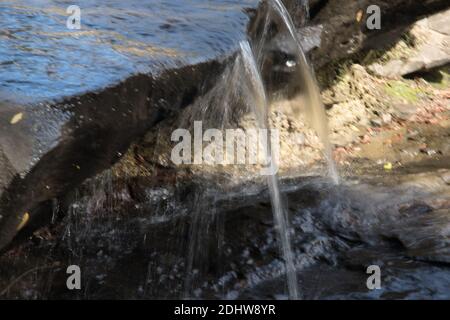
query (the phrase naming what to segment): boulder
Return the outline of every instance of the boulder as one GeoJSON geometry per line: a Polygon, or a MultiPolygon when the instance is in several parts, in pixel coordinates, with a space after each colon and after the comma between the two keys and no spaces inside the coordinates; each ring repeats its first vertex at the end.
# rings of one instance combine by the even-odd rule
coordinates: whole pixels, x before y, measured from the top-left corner
{"type": "MultiPolygon", "coordinates": [[[[325,1],[311,1],[309,13],[311,19],[308,26],[321,26],[323,29],[320,46],[311,52],[311,60],[318,69],[331,61],[339,60],[364,49],[384,48],[395,43],[404,32],[416,21],[424,17],[450,8],[450,2],[446,0],[431,0],[425,1],[403,0],[357,0],[353,1],[341,0],[325,1]],[[366,22],[368,17],[367,8],[371,5],[378,5],[381,10],[381,29],[368,30],[366,22]]],[[[444,14],[434,18],[430,24],[434,28],[448,32],[448,19],[444,14]]]]}
{"type": "Polygon", "coordinates": [[[89,178],[115,163],[127,149],[131,142],[137,139],[159,122],[190,104],[195,98],[208,90],[239,47],[239,41],[247,39],[247,29],[251,20],[248,9],[257,9],[259,0],[242,3],[226,1],[211,2],[202,0],[187,4],[182,1],[96,1],[82,0],[76,2],[81,11],[81,29],[67,29],[67,2],[54,0],[51,6],[47,3],[16,0],[3,2],[0,17],[0,64],[2,68],[0,75],[0,248],[8,244],[22,223],[24,216],[31,217],[42,203],[67,192],[89,178]]]}
{"type": "Polygon", "coordinates": [[[448,23],[450,20],[450,9],[443,12],[421,20],[414,24],[411,28],[409,32],[410,37],[414,38],[417,43],[405,57],[401,58],[393,59],[382,65],[378,63],[374,64],[369,67],[372,71],[380,76],[394,78],[420,72],[425,72],[438,67],[444,66],[450,63],[450,37],[448,23]],[[447,25],[442,21],[447,20],[447,25]]]}

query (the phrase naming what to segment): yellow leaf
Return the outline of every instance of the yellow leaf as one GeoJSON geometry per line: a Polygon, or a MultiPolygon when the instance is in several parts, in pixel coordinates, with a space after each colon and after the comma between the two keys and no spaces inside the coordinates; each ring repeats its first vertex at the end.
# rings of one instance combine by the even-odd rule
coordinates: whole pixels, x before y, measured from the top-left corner
{"type": "Polygon", "coordinates": [[[21,112],[16,114],[15,114],[10,121],[11,124],[15,124],[22,120],[23,118],[23,113],[21,112]]]}
{"type": "Polygon", "coordinates": [[[29,220],[30,217],[28,212],[26,212],[23,216],[21,221],[19,225],[16,230],[19,231],[26,225],[29,220]]]}
{"type": "Polygon", "coordinates": [[[387,170],[392,170],[393,168],[393,167],[392,163],[389,162],[384,164],[384,169],[387,170]]]}
{"type": "Polygon", "coordinates": [[[356,14],[356,20],[358,23],[361,22],[361,21],[363,17],[363,10],[359,10],[356,14]]]}

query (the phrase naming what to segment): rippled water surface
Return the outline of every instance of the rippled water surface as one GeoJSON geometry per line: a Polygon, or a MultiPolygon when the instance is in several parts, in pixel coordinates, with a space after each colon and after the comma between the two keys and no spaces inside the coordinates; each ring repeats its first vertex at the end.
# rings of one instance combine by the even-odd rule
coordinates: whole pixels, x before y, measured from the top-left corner
{"type": "Polygon", "coordinates": [[[81,30],[70,30],[65,26],[69,15],[66,10],[74,1],[54,0],[17,0],[15,1],[1,1],[0,6],[0,90],[16,95],[38,98],[52,98],[76,94],[109,85],[122,79],[128,75],[139,72],[155,72],[175,64],[202,61],[230,51],[237,46],[239,40],[245,37],[245,29],[249,19],[244,8],[254,7],[256,0],[239,1],[235,0],[163,0],[97,1],[83,0],[75,2],[81,8],[81,30]]]}

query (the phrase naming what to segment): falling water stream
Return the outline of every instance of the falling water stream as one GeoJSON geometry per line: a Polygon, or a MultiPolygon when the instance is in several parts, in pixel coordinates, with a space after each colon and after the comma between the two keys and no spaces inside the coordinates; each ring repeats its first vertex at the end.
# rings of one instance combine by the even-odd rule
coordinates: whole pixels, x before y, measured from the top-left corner
{"type": "MultiPolygon", "coordinates": [[[[279,0],[269,2],[269,9],[264,20],[263,31],[259,41],[253,41],[256,50],[253,50],[250,41],[240,41],[240,54],[211,92],[205,103],[200,103],[201,113],[197,115],[204,123],[208,118],[207,112],[211,112],[212,108],[220,108],[212,113],[226,115],[220,124],[224,130],[225,119],[235,101],[241,100],[255,116],[257,124],[261,129],[271,131],[269,123],[270,105],[261,70],[265,56],[265,46],[268,39],[269,24],[276,18],[281,19],[281,24],[288,32],[290,40],[294,42],[296,63],[294,73],[299,81],[303,84],[302,91],[305,98],[302,106],[297,107],[297,110],[303,108],[310,126],[316,131],[324,146],[330,175],[334,183],[338,183],[338,174],[331,156],[331,146],[329,141],[326,114],[314,76],[304,54],[291,19],[285,7],[279,0]]],[[[277,172],[278,165],[276,155],[272,139],[268,137],[266,146],[263,150],[268,168],[264,168],[269,172],[267,179],[275,225],[278,235],[279,245],[285,268],[289,298],[298,300],[302,297],[299,289],[294,256],[291,240],[292,232],[287,211],[281,194],[277,172]]],[[[208,228],[212,221],[204,221],[214,218],[204,210],[196,208],[192,220],[188,253],[184,295],[186,299],[191,296],[193,279],[198,271],[194,266],[201,263],[198,251],[200,250],[202,232],[206,233],[208,228]]]]}
{"type": "Polygon", "coordinates": [[[304,53],[293,22],[291,17],[286,8],[280,0],[271,0],[270,3],[278,14],[282,19],[290,35],[296,46],[297,69],[303,82],[304,82],[306,95],[305,96],[305,112],[309,120],[310,124],[319,136],[324,146],[324,152],[328,165],[329,171],[329,175],[335,184],[339,184],[339,175],[334,161],[332,157],[332,148],[329,139],[329,134],[327,120],[325,110],[318,85],[314,75],[304,53]]]}
{"type": "MultiPolygon", "coordinates": [[[[331,145],[329,141],[327,121],[325,111],[314,75],[307,61],[298,38],[290,15],[280,0],[274,0],[269,2],[273,9],[281,18],[296,46],[297,71],[305,86],[306,97],[305,106],[307,117],[313,129],[315,129],[324,146],[330,176],[335,184],[340,183],[336,167],[332,157],[331,145]]],[[[299,285],[297,277],[290,235],[291,231],[288,215],[281,197],[278,178],[276,172],[277,163],[274,155],[272,141],[268,138],[267,161],[273,170],[273,174],[268,175],[268,182],[274,219],[278,233],[282,255],[285,263],[288,289],[290,299],[300,299],[299,285]]],[[[269,103],[259,67],[262,63],[263,49],[265,39],[270,21],[271,10],[269,11],[264,24],[263,38],[259,42],[256,52],[257,56],[253,52],[250,43],[246,41],[240,43],[242,57],[248,78],[251,82],[251,87],[254,98],[253,111],[256,115],[259,126],[263,128],[269,128],[269,103]]]]}
{"type": "MultiPolygon", "coordinates": [[[[290,235],[289,221],[284,208],[279,187],[279,183],[276,171],[276,160],[273,151],[273,147],[271,139],[269,137],[266,150],[267,152],[266,159],[271,168],[271,174],[268,175],[268,182],[274,218],[278,231],[281,250],[285,263],[289,296],[290,299],[300,299],[299,293],[298,284],[294,261],[294,257],[291,244],[290,235]]],[[[246,73],[251,81],[255,99],[255,103],[253,104],[255,115],[256,113],[258,123],[261,128],[268,128],[268,106],[266,94],[261,76],[258,70],[257,64],[251,48],[249,42],[245,41],[240,44],[246,73]]]]}

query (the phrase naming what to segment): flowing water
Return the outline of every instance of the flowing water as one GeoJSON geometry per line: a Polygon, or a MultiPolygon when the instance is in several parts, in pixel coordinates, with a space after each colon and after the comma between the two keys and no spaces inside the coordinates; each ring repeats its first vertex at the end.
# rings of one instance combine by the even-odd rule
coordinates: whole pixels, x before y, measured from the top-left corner
{"type": "MultiPolygon", "coordinates": [[[[215,91],[211,99],[207,99],[201,115],[202,122],[208,117],[204,113],[214,105],[219,104],[220,114],[226,114],[221,123],[222,130],[232,107],[232,101],[244,100],[244,104],[248,105],[255,116],[259,127],[270,131],[269,124],[270,107],[261,71],[265,58],[269,26],[275,18],[281,19],[281,24],[287,31],[290,37],[290,41],[294,43],[296,62],[294,74],[302,84],[302,94],[306,98],[298,109],[303,108],[311,127],[315,129],[323,144],[331,178],[336,185],[339,181],[336,168],[331,156],[331,147],[328,137],[327,121],[325,111],[313,73],[307,61],[295,32],[294,25],[284,5],[278,1],[271,1],[269,9],[265,18],[261,38],[255,41],[255,54],[249,41],[242,41],[240,45],[241,51],[229,73],[224,75],[224,81],[216,86],[220,91],[225,93],[219,100],[215,91]],[[245,70],[242,76],[242,69],[245,70]]],[[[277,229],[280,248],[285,265],[287,284],[290,299],[297,299],[301,298],[291,241],[291,230],[288,215],[281,195],[277,173],[277,162],[271,137],[267,140],[266,156],[269,172],[267,179],[275,224],[277,229]]],[[[200,210],[195,210],[190,236],[185,296],[188,297],[192,291],[192,285],[194,258],[197,252],[203,250],[197,238],[209,223],[202,224],[205,218],[205,213],[200,210]]],[[[302,4],[307,8],[307,3],[302,4]]]]}
{"type": "Polygon", "coordinates": [[[271,0],[270,2],[274,10],[282,19],[286,28],[288,29],[289,34],[296,46],[295,54],[296,54],[297,71],[304,85],[305,95],[305,99],[304,108],[307,115],[312,126],[316,131],[324,145],[325,152],[325,156],[328,162],[329,174],[335,184],[339,184],[339,177],[335,163],[332,157],[332,148],[329,139],[329,134],[326,115],[319,88],[313,72],[305,56],[293,22],[288,11],[281,1],[282,0],[271,0]]]}
{"type": "MultiPolygon", "coordinates": [[[[268,181],[274,218],[278,231],[282,255],[284,259],[286,271],[289,294],[290,299],[300,299],[297,278],[290,238],[290,233],[289,220],[284,207],[281,197],[278,178],[276,172],[277,163],[273,152],[272,139],[269,138],[267,152],[267,162],[273,174],[268,174],[268,181]]],[[[268,128],[269,123],[268,118],[269,111],[265,89],[256,61],[249,43],[247,42],[241,42],[241,53],[248,79],[251,81],[255,98],[254,111],[258,119],[259,126],[263,128],[268,128]]]]}
{"type": "MultiPolygon", "coordinates": [[[[307,61],[296,33],[294,25],[288,11],[280,0],[274,0],[269,2],[274,11],[269,10],[265,20],[261,39],[257,42],[256,57],[253,52],[249,42],[241,42],[241,53],[248,79],[252,84],[252,90],[254,97],[254,112],[257,116],[259,126],[265,128],[269,126],[268,116],[270,112],[268,101],[259,66],[262,66],[264,51],[263,51],[265,39],[273,11],[280,16],[296,48],[296,71],[304,84],[304,95],[307,99],[303,103],[311,125],[316,131],[324,145],[330,176],[336,185],[340,182],[335,164],[332,158],[332,151],[328,136],[328,129],[325,111],[314,75],[307,61]]],[[[301,298],[290,237],[291,229],[289,225],[289,219],[280,192],[277,174],[269,174],[268,182],[275,224],[278,230],[281,252],[285,262],[289,299],[297,299],[301,298]]],[[[274,170],[277,165],[273,152],[273,147],[270,141],[267,155],[268,162],[274,170]]],[[[308,2],[302,4],[308,9],[308,2]]]]}

